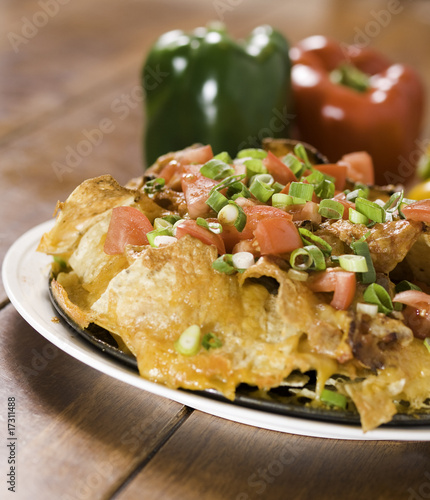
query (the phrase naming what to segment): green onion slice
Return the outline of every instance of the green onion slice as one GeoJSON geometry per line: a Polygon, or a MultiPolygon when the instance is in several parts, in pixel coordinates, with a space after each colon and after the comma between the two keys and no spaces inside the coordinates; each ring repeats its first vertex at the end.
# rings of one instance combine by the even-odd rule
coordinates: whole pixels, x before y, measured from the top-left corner
{"type": "Polygon", "coordinates": [[[385,222],[386,218],[386,213],[383,207],[382,207],[376,203],[361,197],[358,197],[355,202],[356,208],[357,211],[367,216],[371,220],[377,223],[381,223],[385,222]]]}
{"type": "Polygon", "coordinates": [[[178,339],[174,344],[174,347],[177,352],[185,356],[192,356],[197,354],[200,348],[201,341],[200,343],[201,330],[198,325],[191,325],[182,333],[178,339]]]}
{"type": "Polygon", "coordinates": [[[349,201],[353,202],[359,197],[363,198],[367,198],[367,192],[364,190],[360,188],[358,188],[346,194],[346,200],[349,201]]]}
{"type": "Polygon", "coordinates": [[[155,238],[158,236],[172,236],[173,232],[172,228],[166,228],[162,229],[159,229],[151,231],[146,234],[148,241],[151,246],[157,248],[157,246],[155,243],[155,238]]]}
{"type": "Polygon", "coordinates": [[[250,198],[251,194],[248,188],[241,182],[235,182],[229,186],[226,193],[227,197],[233,200],[237,199],[239,197],[250,198]]]}
{"type": "Polygon", "coordinates": [[[224,254],[216,259],[212,264],[213,269],[214,269],[219,272],[229,275],[233,274],[237,271],[233,264],[232,258],[232,254],[224,254]]]}
{"type": "Polygon", "coordinates": [[[331,406],[335,406],[344,409],[346,409],[347,405],[347,400],[346,396],[337,392],[328,389],[324,389],[321,394],[321,398],[320,398],[322,402],[331,406]]]}
{"type": "Polygon", "coordinates": [[[161,219],[165,220],[173,225],[174,224],[183,218],[179,217],[181,216],[173,215],[169,215],[165,216],[161,219]]]}
{"type": "Polygon", "coordinates": [[[310,268],[313,262],[312,256],[306,250],[305,248],[298,248],[294,250],[291,254],[290,259],[290,264],[293,269],[297,271],[304,271],[310,268]]]}
{"type": "Polygon", "coordinates": [[[306,170],[306,166],[295,156],[289,152],[282,160],[290,169],[297,178],[300,178],[306,170]]]}
{"type": "Polygon", "coordinates": [[[307,240],[304,238],[308,238],[314,243],[310,243],[321,247],[321,250],[326,254],[331,254],[332,250],[332,247],[322,238],[314,234],[310,231],[304,228],[299,228],[299,232],[305,244],[309,244],[307,240]]]}
{"type": "Polygon", "coordinates": [[[201,217],[196,218],[196,222],[199,226],[204,227],[204,228],[209,230],[215,234],[219,234],[222,233],[223,229],[221,224],[219,223],[213,222],[209,222],[205,219],[201,217]]]}
{"type": "Polygon", "coordinates": [[[289,195],[281,193],[274,193],[272,197],[272,206],[273,206],[277,208],[285,209],[287,206],[291,204],[290,200],[291,202],[292,197],[289,195]]]}
{"type": "Polygon", "coordinates": [[[393,305],[390,296],[386,290],[380,285],[376,283],[371,283],[366,289],[363,295],[364,300],[369,303],[378,305],[378,311],[387,314],[391,313],[393,310],[393,305]]]}
{"type": "Polygon", "coordinates": [[[341,267],[347,271],[353,272],[358,273],[356,272],[364,273],[368,271],[368,268],[365,256],[359,255],[346,254],[339,256],[339,263],[341,267]]]}
{"type": "Polygon", "coordinates": [[[330,199],[324,199],[320,201],[318,213],[324,217],[331,219],[340,219],[343,217],[344,209],[344,205],[338,201],[330,199]]]}
{"type": "Polygon", "coordinates": [[[261,160],[257,159],[253,159],[249,160],[245,160],[244,164],[246,168],[246,177],[249,179],[256,175],[260,174],[264,174],[267,173],[267,169],[263,164],[261,160]]]}
{"type": "Polygon", "coordinates": [[[366,284],[375,282],[376,278],[376,273],[370,253],[369,247],[367,242],[361,239],[354,242],[350,245],[355,255],[364,257],[366,261],[367,266],[368,270],[359,274],[359,279],[361,282],[366,284]]]}
{"type": "Polygon", "coordinates": [[[171,228],[173,227],[173,223],[170,222],[164,218],[155,218],[154,221],[153,225],[155,230],[162,229],[166,229],[171,228]]]}
{"type": "Polygon", "coordinates": [[[218,219],[221,224],[230,225],[234,225],[239,232],[242,232],[246,224],[247,218],[245,213],[241,206],[237,204],[233,201],[229,200],[227,204],[219,211],[218,215],[218,219]]]}
{"type": "Polygon", "coordinates": [[[423,342],[425,346],[429,352],[430,354],[430,338],[426,337],[428,338],[425,338],[423,342]]]}
{"type": "Polygon", "coordinates": [[[312,264],[310,268],[311,270],[320,271],[325,270],[326,268],[326,264],[324,255],[320,248],[319,248],[315,245],[309,245],[303,248],[309,253],[312,258],[312,264]]]}
{"type": "Polygon", "coordinates": [[[312,196],[314,192],[314,186],[311,184],[309,184],[301,182],[292,182],[290,186],[289,193],[293,197],[305,199],[305,200],[310,201],[312,200],[312,196]]]}
{"type": "Polygon", "coordinates": [[[308,156],[305,147],[300,143],[294,147],[294,153],[304,164],[308,169],[312,169],[312,166],[308,158],[308,156]]]}
{"type": "Polygon", "coordinates": [[[403,189],[402,191],[393,193],[389,199],[385,204],[383,208],[389,213],[394,213],[398,208],[402,202],[404,194],[403,189]]]}
{"type": "Polygon", "coordinates": [[[406,280],[404,280],[395,285],[395,292],[398,293],[405,291],[413,290],[422,291],[421,288],[414,284],[406,280]]]}
{"type": "Polygon", "coordinates": [[[229,200],[221,193],[220,192],[215,190],[211,193],[209,197],[206,201],[205,203],[211,207],[214,211],[218,213],[223,207],[227,205],[229,200]]]}
{"type": "Polygon", "coordinates": [[[365,215],[357,211],[351,207],[349,207],[349,221],[355,224],[362,224],[367,225],[369,222],[369,218],[365,215]]]}
{"type": "Polygon", "coordinates": [[[204,176],[208,178],[216,180],[220,180],[225,178],[234,174],[235,171],[234,168],[220,160],[216,159],[211,159],[200,168],[200,173],[204,176]]]}
{"type": "Polygon", "coordinates": [[[333,197],[335,193],[335,184],[331,181],[327,179],[325,179],[319,183],[315,188],[315,193],[319,198],[324,199],[328,199],[333,198],[333,197]]]}
{"type": "Polygon", "coordinates": [[[221,340],[214,334],[214,333],[210,332],[206,334],[205,334],[202,339],[202,346],[207,350],[208,350],[212,348],[219,348],[223,345],[221,340]]]}
{"type": "Polygon", "coordinates": [[[165,184],[165,179],[163,178],[155,178],[145,183],[144,188],[144,192],[147,194],[153,194],[158,191],[160,191],[164,188],[165,184]]]}
{"type": "Polygon", "coordinates": [[[255,176],[253,181],[248,190],[260,201],[266,203],[271,197],[275,191],[270,185],[260,180],[259,176],[255,176]]]}
{"type": "Polygon", "coordinates": [[[259,160],[266,158],[266,157],[268,153],[264,150],[256,148],[250,148],[248,149],[244,149],[238,152],[237,157],[238,158],[244,158],[249,157],[255,159],[261,159],[259,160]]]}
{"type": "Polygon", "coordinates": [[[227,164],[231,164],[233,161],[229,154],[229,153],[224,151],[214,156],[213,159],[220,160],[225,163],[227,164]]]}

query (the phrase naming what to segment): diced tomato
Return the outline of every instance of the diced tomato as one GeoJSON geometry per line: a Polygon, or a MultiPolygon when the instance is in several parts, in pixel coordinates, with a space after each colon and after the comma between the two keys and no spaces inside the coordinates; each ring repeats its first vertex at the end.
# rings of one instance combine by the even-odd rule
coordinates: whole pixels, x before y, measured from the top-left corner
{"type": "Polygon", "coordinates": [[[357,182],[370,185],[374,184],[374,170],[372,158],[367,152],[363,151],[359,152],[356,152],[345,155],[338,162],[339,165],[345,165],[347,169],[346,173],[346,177],[351,180],[357,182]]]}
{"type": "Polygon", "coordinates": [[[296,205],[291,205],[287,207],[287,211],[292,215],[292,221],[300,221],[309,220],[317,224],[321,223],[322,218],[320,214],[318,213],[319,205],[313,201],[309,201],[304,204],[296,205]]]}
{"type": "Polygon", "coordinates": [[[179,239],[188,234],[198,239],[204,243],[208,245],[215,245],[220,255],[226,253],[224,244],[223,240],[219,234],[216,234],[211,231],[210,230],[198,225],[196,221],[188,219],[180,222],[176,227],[176,237],[179,239]]]}
{"type": "Polygon", "coordinates": [[[253,205],[249,206],[244,206],[243,209],[247,217],[247,221],[244,229],[241,233],[233,226],[223,226],[223,231],[221,234],[227,249],[229,252],[240,240],[249,240],[254,238],[254,232],[259,222],[264,219],[269,218],[280,218],[288,220],[292,220],[292,216],[279,208],[263,205],[253,205]]]}
{"type": "Polygon", "coordinates": [[[424,292],[417,290],[409,290],[398,293],[394,296],[392,300],[400,303],[418,308],[423,307],[430,306],[430,295],[424,292]]]}
{"type": "Polygon", "coordinates": [[[109,255],[122,254],[127,244],[136,245],[143,245],[148,244],[147,233],[153,230],[153,226],[145,214],[133,207],[123,206],[113,208],[110,222],[104,246],[104,252],[109,255]]]}
{"type": "Polygon", "coordinates": [[[275,181],[280,183],[284,185],[290,182],[297,181],[296,177],[289,167],[285,164],[276,156],[271,152],[269,150],[267,157],[263,159],[263,164],[267,169],[269,174],[271,174],[275,181]]]}
{"type": "Polygon", "coordinates": [[[212,149],[210,145],[207,145],[196,148],[190,148],[182,151],[177,154],[176,160],[180,161],[183,165],[192,164],[192,163],[201,165],[213,158],[213,154],[212,149]]]}
{"type": "Polygon", "coordinates": [[[261,255],[274,255],[292,252],[295,249],[303,246],[303,244],[299,233],[296,227],[292,221],[285,218],[267,218],[259,221],[254,232],[256,238],[259,246],[261,255]]]}
{"type": "Polygon", "coordinates": [[[158,177],[163,178],[165,179],[166,183],[169,183],[174,174],[181,174],[182,172],[182,166],[178,161],[174,160],[172,160],[164,167],[163,168],[159,174],[158,177]]]}
{"type": "Polygon", "coordinates": [[[401,209],[406,219],[428,223],[430,224],[430,199],[424,199],[426,200],[421,200],[410,204],[401,209]]]}
{"type": "Polygon", "coordinates": [[[204,217],[211,211],[210,207],[205,203],[209,197],[210,190],[220,182],[203,176],[200,172],[201,165],[187,165],[183,167],[182,182],[182,190],[184,193],[188,211],[191,218],[204,217]]]}
{"type": "Polygon", "coordinates": [[[307,283],[310,289],[315,292],[334,292],[332,300],[330,304],[333,307],[340,310],[346,310],[351,304],[354,298],[356,289],[356,278],[355,273],[341,270],[341,268],[332,268],[315,274],[308,279],[307,283]]]}
{"type": "Polygon", "coordinates": [[[342,192],[345,188],[346,179],[347,175],[347,168],[345,164],[336,164],[327,164],[315,165],[314,168],[319,171],[325,174],[335,178],[335,189],[342,192]]]}

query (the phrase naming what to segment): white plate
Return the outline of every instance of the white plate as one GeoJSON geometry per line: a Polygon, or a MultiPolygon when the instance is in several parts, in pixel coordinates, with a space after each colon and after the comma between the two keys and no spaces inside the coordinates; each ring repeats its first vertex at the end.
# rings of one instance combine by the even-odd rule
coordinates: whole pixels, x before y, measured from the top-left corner
{"type": "Polygon", "coordinates": [[[234,421],[262,428],[306,436],[342,439],[369,440],[430,441],[430,426],[408,427],[386,427],[363,433],[359,426],[339,424],[275,414],[217,401],[201,395],[170,389],[162,385],[150,382],[142,378],[130,368],[126,367],[116,360],[97,351],[82,339],[71,332],[69,328],[61,323],[51,321],[55,313],[48,296],[48,276],[51,258],[35,251],[41,236],[52,227],[54,221],[49,221],[35,227],[19,238],[10,248],[3,263],[2,274],[5,289],[12,303],[23,318],[44,337],[65,352],[84,363],[104,373],[124,382],[147,391],[213,415],[234,421]]]}

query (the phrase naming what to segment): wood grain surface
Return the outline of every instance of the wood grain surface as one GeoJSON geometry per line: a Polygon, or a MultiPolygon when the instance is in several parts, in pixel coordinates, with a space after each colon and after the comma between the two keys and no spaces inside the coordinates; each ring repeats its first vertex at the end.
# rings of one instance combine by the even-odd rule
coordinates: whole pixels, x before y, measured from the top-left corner
{"type": "MultiPolygon", "coordinates": [[[[300,499],[430,499],[430,443],[356,442],[308,438],[258,429],[213,417],[123,384],[71,358],[40,336],[16,313],[0,283],[0,498],[43,500],[89,500],[300,499]],[[8,451],[6,444],[7,397],[17,398],[18,457],[17,492],[7,491],[8,451]]],[[[233,35],[241,38],[258,24],[271,24],[283,32],[292,43],[312,34],[329,35],[350,44],[360,36],[393,59],[410,63],[420,71],[430,97],[430,3],[425,1],[281,0],[123,0],[119,2],[111,0],[2,0],[0,7],[0,260],[15,239],[31,227],[50,218],[57,200],[64,200],[74,187],[87,178],[109,172],[123,183],[143,170],[141,138],[145,122],[139,76],[143,59],[153,41],[165,31],[176,28],[191,29],[215,19],[224,21],[233,35]],[[93,132],[99,139],[85,156],[73,154],[80,142],[93,132]]],[[[427,107],[423,139],[430,137],[430,114],[427,107]]]]}

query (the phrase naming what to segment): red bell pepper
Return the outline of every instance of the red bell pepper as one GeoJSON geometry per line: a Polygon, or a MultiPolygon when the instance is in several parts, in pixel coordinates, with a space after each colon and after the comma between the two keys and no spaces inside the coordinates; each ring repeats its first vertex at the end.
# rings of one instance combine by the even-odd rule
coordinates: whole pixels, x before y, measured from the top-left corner
{"type": "Polygon", "coordinates": [[[292,82],[299,139],[310,143],[328,157],[331,162],[336,162],[344,155],[352,151],[367,151],[372,157],[375,168],[376,184],[403,183],[412,177],[415,170],[419,135],[423,118],[424,104],[424,89],[420,76],[411,68],[402,64],[393,64],[381,54],[373,49],[348,46],[322,36],[315,36],[304,39],[292,48],[290,53],[293,64],[292,82]]]}

